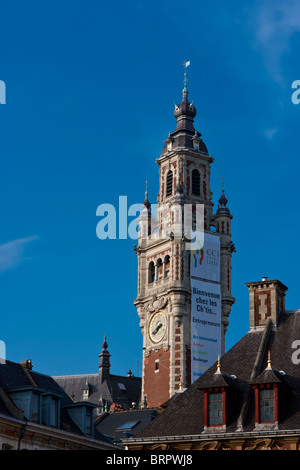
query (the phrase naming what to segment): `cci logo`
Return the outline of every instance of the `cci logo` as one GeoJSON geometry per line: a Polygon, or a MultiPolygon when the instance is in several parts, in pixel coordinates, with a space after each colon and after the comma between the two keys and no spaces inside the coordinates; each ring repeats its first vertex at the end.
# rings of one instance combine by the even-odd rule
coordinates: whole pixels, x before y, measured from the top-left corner
{"type": "Polygon", "coordinates": [[[0,80],[0,104],[6,104],[6,86],[4,81],[0,80]]]}

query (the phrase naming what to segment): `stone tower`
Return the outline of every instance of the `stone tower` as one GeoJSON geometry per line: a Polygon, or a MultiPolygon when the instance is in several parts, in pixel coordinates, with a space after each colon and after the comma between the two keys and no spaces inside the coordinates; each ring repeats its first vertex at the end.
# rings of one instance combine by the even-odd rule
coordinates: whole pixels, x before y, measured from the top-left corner
{"type": "Polygon", "coordinates": [[[205,233],[214,233],[220,237],[220,280],[222,296],[222,354],[225,348],[225,338],[231,306],[234,302],[231,292],[231,258],[234,246],[231,240],[231,216],[223,188],[217,212],[213,214],[212,193],[210,189],[210,166],[213,161],[199,132],[194,128],[195,106],[189,102],[185,75],[182,103],[175,105],[174,113],[177,124],[175,129],[166,139],[160,156],[156,161],[159,167],[159,192],[157,198],[157,210],[156,225],[153,224],[154,214],[146,192],[143,210],[140,215],[139,226],[139,244],[135,249],[138,260],[138,291],[135,303],[138,313],[143,337],[142,406],[157,407],[169,399],[175,392],[191,384],[191,292],[190,269],[190,251],[186,250],[186,233],[180,230],[184,204],[189,204],[192,209],[192,219],[194,224],[196,205],[203,205],[203,229],[205,233]]]}

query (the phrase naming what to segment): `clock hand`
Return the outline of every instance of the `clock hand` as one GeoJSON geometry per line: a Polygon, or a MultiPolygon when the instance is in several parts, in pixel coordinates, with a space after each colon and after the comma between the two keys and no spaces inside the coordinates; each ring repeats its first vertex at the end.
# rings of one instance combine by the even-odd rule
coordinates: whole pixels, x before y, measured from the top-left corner
{"type": "Polygon", "coordinates": [[[163,323],[159,322],[156,327],[152,332],[152,334],[156,334],[162,326],[162,324],[163,323]]]}

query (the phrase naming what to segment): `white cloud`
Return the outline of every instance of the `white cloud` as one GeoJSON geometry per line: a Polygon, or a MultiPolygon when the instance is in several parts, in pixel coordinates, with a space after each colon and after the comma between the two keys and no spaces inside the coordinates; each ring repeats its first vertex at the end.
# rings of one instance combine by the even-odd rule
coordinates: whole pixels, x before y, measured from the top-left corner
{"type": "Polygon", "coordinates": [[[17,266],[23,262],[26,258],[24,252],[27,244],[37,239],[37,236],[33,236],[24,238],[11,241],[4,244],[0,245],[0,273],[7,271],[17,266]]]}
{"type": "Polygon", "coordinates": [[[255,25],[255,36],[263,55],[265,63],[274,80],[282,86],[285,82],[284,75],[282,71],[282,66],[281,62],[283,57],[290,52],[290,48],[291,40],[296,33],[300,33],[300,4],[299,0],[262,0],[259,4],[255,25]]]}

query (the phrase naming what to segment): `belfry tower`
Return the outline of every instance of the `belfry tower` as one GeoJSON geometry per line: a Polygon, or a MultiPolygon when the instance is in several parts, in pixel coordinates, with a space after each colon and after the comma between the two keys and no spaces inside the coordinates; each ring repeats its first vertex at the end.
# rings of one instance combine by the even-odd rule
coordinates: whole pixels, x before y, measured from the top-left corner
{"type": "Polygon", "coordinates": [[[217,211],[213,214],[212,194],[210,188],[210,166],[213,161],[200,134],[194,127],[195,107],[188,99],[187,80],[185,75],[182,102],[175,106],[174,113],[177,123],[175,130],[166,139],[160,156],[156,161],[159,167],[159,192],[157,198],[157,227],[153,231],[153,214],[146,189],[144,208],[140,216],[138,247],[135,248],[138,260],[138,292],[135,302],[140,320],[140,325],[143,336],[143,373],[141,406],[156,407],[165,402],[177,391],[191,385],[191,294],[190,271],[190,251],[186,250],[186,240],[184,232],[180,237],[174,235],[174,228],[178,219],[178,213],[170,208],[175,207],[180,211],[186,203],[195,208],[198,203],[204,207],[203,229],[205,233],[214,233],[220,236],[220,280],[222,296],[222,354],[225,350],[225,335],[228,324],[228,319],[234,299],[231,293],[231,258],[234,246],[231,240],[231,222],[232,216],[227,206],[227,201],[223,187],[217,211]]]}

